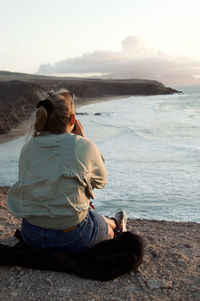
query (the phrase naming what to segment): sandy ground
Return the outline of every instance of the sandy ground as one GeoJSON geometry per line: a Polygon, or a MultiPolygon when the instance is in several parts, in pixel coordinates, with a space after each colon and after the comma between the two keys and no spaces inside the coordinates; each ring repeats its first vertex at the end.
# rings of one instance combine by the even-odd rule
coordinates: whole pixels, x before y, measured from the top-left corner
{"type": "MultiPolygon", "coordinates": [[[[196,223],[184,223],[149,220],[138,220],[128,219],[128,231],[138,232],[144,240],[145,252],[144,260],[137,272],[130,272],[112,281],[102,282],[85,279],[70,274],[55,272],[26,269],[19,267],[0,267],[0,300],[5,301],[20,300],[26,300],[30,301],[34,300],[49,301],[63,300],[70,301],[74,300],[81,301],[85,300],[90,301],[112,300],[115,301],[121,300],[140,301],[150,300],[163,301],[167,300],[182,301],[200,301],[200,224],[196,223]]],[[[0,187],[0,243],[6,243],[13,244],[17,241],[13,236],[16,228],[20,228],[21,221],[11,216],[7,208],[6,201],[6,196],[8,187],[0,187]]]]}

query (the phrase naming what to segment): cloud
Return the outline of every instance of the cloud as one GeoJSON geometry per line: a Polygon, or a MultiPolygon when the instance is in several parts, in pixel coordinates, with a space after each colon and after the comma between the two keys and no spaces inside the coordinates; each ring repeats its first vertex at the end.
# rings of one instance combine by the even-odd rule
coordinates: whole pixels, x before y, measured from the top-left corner
{"type": "Polygon", "coordinates": [[[127,54],[132,57],[146,55],[144,54],[149,54],[149,51],[141,37],[138,35],[134,35],[136,36],[129,36],[125,39],[122,42],[123,52],[125,55],[127,54]]]}
{"type": "Polygon", "coordinates": [[[156,51],[153,49],[147,47],[141,37],[137,35],[126,37],[122,42],[122,51],[111,51],[107,50],[101,51],[97,50],[93,52],[84,54],[81,56],[60,61],[54,64],[41,64],[37,73],[40,74],[81,74],[90,73],[104,74],[104,77],[109,78],[131,78],[152,79],[161,81],[166,84],[176,85],[181,84],[198,84],[200,81],[199,74],[200,76],[200,61],[196,61],[183,57],[173,57],[162,51],[156,51]]]}

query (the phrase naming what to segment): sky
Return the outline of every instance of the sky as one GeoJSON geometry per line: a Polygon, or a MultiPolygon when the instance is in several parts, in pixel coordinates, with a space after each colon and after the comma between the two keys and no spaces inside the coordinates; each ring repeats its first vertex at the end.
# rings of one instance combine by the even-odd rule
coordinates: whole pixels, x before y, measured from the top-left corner
{"type": "Polygon", "coordinates": [[[167,84],[175,85],[188,84],[200,84],[200,39],[199,35],[200,23],[200,0],[194,0],[111,0],[0,0],[0,69],[14,72],[35,73],[49,75],[55,74],[59,76],[68,75],[80,76],[93,75],[102,75],[109,78],[136,78],[155,79],[167,84]]]}

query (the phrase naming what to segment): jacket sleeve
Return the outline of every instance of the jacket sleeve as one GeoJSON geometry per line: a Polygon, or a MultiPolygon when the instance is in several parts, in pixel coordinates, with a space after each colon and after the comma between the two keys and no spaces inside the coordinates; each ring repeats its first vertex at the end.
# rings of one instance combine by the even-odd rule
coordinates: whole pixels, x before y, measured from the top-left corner
{"type": "Polygon", "coordinates": [[[100,189],[104,187],[106,183],[107,179],[107,173],[105,165],[105,161],[98,148],[95,143],[87,139],[84,146],[84,150],[81,155],[82,159],[83,160],[81,160],[84,165],[84,171],[85,169],[87,175],[87,179],[93,189],[95,188],[100,189]]]}
{"type": "Polygon", "coordinates": [[[96,152],[96,155],[95,162],[92,163],[93,165],[90,171],[91,181],[92,188],[95,188],[100,189],[104,187],[106,183],[107,179],[107,171],[105,165],[105,161],[103,157],[100,153],[98,155],[96,152]]]}

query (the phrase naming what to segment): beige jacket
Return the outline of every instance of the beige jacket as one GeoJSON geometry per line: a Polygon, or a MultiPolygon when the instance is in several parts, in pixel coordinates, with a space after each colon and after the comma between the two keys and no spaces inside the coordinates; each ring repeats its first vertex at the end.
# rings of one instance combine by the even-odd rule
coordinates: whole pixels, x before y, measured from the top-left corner
{"type": "Polygon", "coordinates": [[[96,145],[88,139],[69,133],[59,135],[46,133],[42,135],[31,139],[22,149],[19,162],[19,176],[18,181],[9,189],[7,201],[9,208],[13,215],[24,218],[30,223],[44,228],[53,229],[67,229],[81,222],[85,217],[88,211],[90,198],[94,199],[93,188],[103,188],[106,182],[107,175],[103,159],[96,145]]]}

